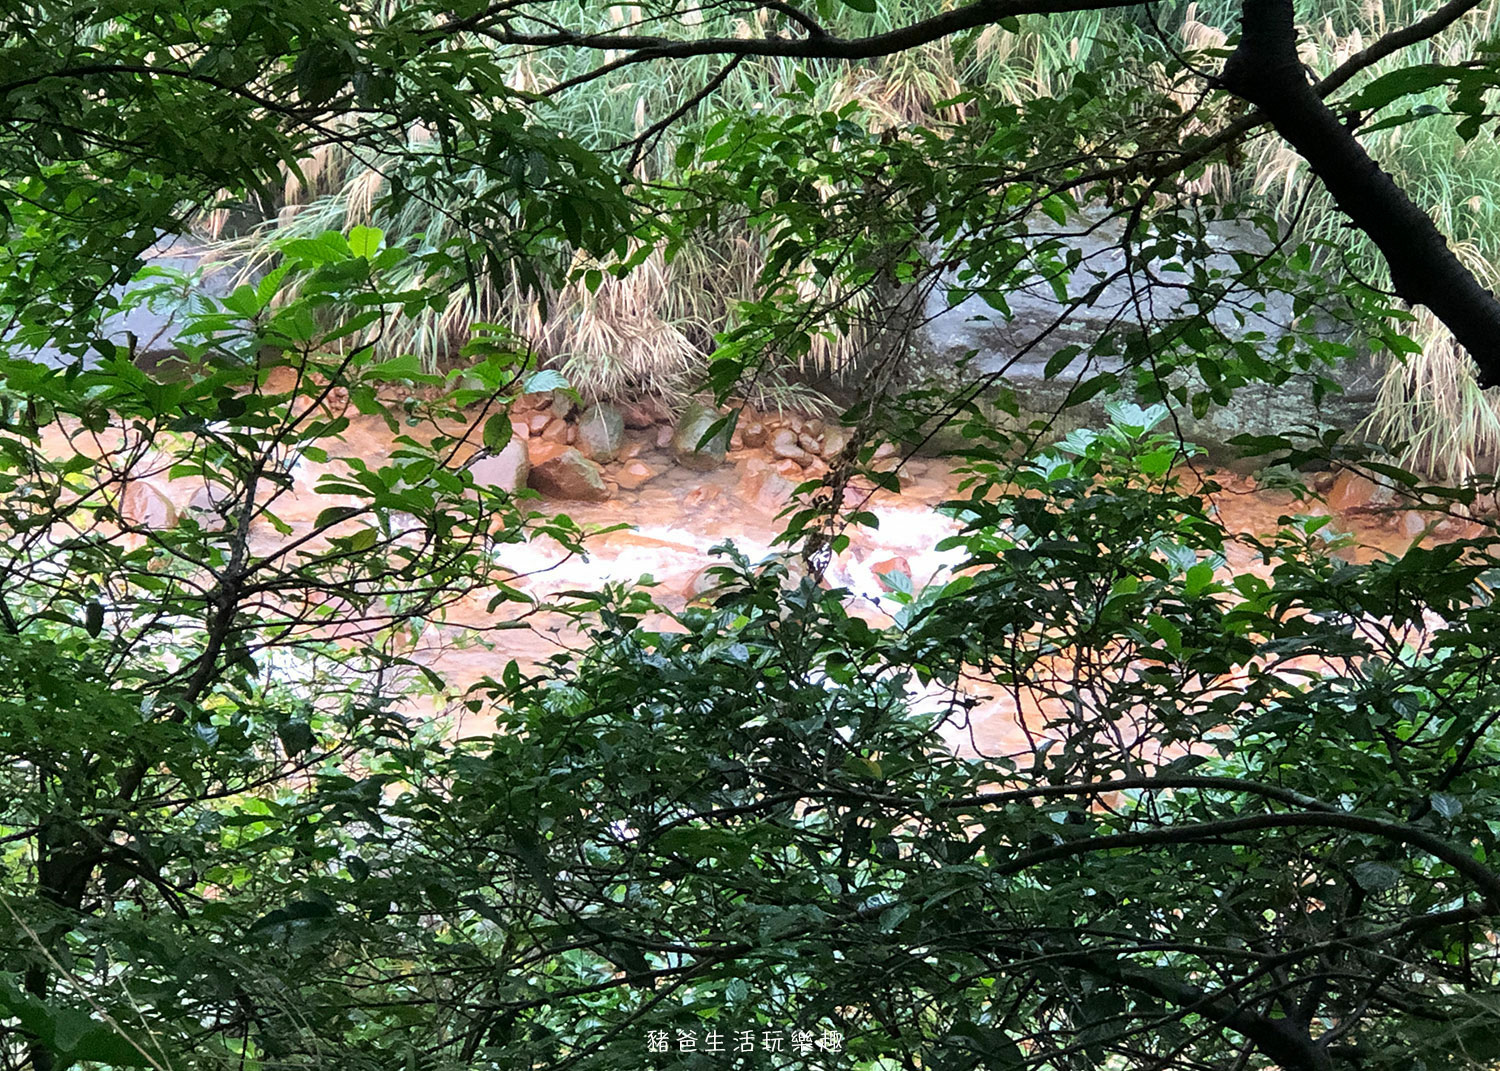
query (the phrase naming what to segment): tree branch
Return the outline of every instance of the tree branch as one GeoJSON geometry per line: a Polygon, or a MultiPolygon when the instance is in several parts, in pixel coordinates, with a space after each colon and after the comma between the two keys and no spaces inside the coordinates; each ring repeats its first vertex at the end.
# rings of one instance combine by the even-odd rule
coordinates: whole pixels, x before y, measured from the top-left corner
{"type": "MultiPolygon", "coordinates": [[[[1298,55],[1292,0],[1244,0],[1241,41],[1218,80],[1222,87],[1256,106],[1323,182],[1341,211],[1375,243],[1387,260],[1395,292],[1409,303],[1424,305],[1442,321],[1475,361],[1481,386],[1500,384],[1500,303],[1457,258],[1427,212],[1418,207],[1366,151],[1353,132],[1340,121],[1309,82],[1298,55]]],[[[1473,0],[1452,0],[1435,15],[1417,23],[1384,47],[1391,51],[1443,29],[1475,5],[1473,0]]]]}
{"type": "MultiPolygon", "coordinates": [[[[763,38],[713,37],[695,40],[624,34],[591,34],[575,32],[527,33],[506,28],[486,33],[490,38],[500,43],[537,48],[570,47],[601,51],[623,51],[631,54],[617,63],[711,55],[843,60],[871,59],[906,51],[954,34],[1022,15],[1047,15],[1142,6],[1140,0],[982,0],[891,31],[860,38],[814,35],[804,38],[767,37],[763,38]]],[[[466,23],[456,23],[437,31],[439,35],[473,29],[466,23]]]]}

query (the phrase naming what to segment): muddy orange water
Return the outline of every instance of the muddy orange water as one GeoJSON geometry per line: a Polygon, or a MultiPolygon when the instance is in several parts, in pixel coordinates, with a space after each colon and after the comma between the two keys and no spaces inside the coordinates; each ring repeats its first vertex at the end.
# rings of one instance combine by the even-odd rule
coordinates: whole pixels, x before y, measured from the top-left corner
{"type": "MultiPolygon", "coordinates": [[[[502,548],[501,563],[514,574],[514,585],[539,602],[562,591],[593,589],[605,582],[654,581],[657,600],[672,611],[687,604],[715,545],[730,539],[754,561],[768,554],[780,529],[775,506],[756,493],[746,474],[769,456],[762,450],[733,449],[720,469],[703,474],[675,466],[651,429],[627,432],[628,450],[658,473],[638,490],[619,490],[607,502],[593,503],[540,500],[533,508],[566,515],[595,530],[626,523],[629,529],[590,537],[585,555],[569,555],[546,539],[502,548]]],[[[885,597],[878,573],[893,567],[909,573],[917,587],[939,579],[959,561],[959,552],[935,549],[957,526],[933,506],[958,494],[958,479],[944,461],[915,460],[902,473],[902,493],[876,492],[868,505],[879,526],[849,530],[852,545],[829,565],[828,585],[847,589],[850,611],[878,621],[894,608],[885,597]]],[[[584,642],[563,617],[509,602],[489,611],[489,594],[480,592],[452,607],[444,621],[429,627],[409,656],[443,674],[456,693],[489,674],[497,676],[510,659],[533,664],[558,651],[584,642]],[[525,627],[492,628],[525,617],[525,627]]],[[[1230,532],[1270,533],[1288,512],[1332,512],[1332,525],[1355,536],[1358,557],[1400,552],[1417,539],[1439,539],[1444,532],[1425,531],[1427,515],[1372,512],[1358,484],[1342,477],[1323,502],[1297,502],[1289,492],[1259,489],[1249,478],[1219,476],[1224,487],[1212,500],[1230,532]]],[[[340,444],[328,443],[329,463],[298,462],[295,487],[275,503],[275,513],[293,529],[286,537],[262,521],[254,532],[253,551],[260,555],[307,534],[320,511],[343,500],[314,490],[320,475],[344,471],[338,457],[358,457],[373,468],[388,462],[394,446],[392,433],[379,417],[353,416],[340,444]]],[[[1027,746],[1015,708],[995,700],[977,707],[955,745],[985,753],[1012,752],[1027,746]]],[[[488,722],[438,701],[413,708],[425,716],[449,717],[458,735],[486,731],[488,722]]],[[[178,512],[197,488],[161,477],[154,485],[178,512]]],[[[1262,568],[1246,548],[1231,547],[1227,569],[1236,573],[1262,568]]],[[[54,449],[65,449],[59,430],[54,449]]],[[[1450,521],[1445,534],[1461,534],[1450,521]]],[[[75,437],[73,448],[90,448],[75,437]]]]}

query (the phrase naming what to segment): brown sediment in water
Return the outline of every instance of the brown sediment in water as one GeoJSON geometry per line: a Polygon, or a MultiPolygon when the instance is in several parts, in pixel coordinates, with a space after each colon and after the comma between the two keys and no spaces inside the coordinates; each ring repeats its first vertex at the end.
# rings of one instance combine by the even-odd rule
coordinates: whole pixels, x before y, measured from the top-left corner
{"type": "MultiPolygon", "coordinates": [[[[540,604],[562,591],[587,590],[606,582],[653,581],[655,597],[669,610],[681,610],[692,597],[701,572],[719,559],[708,553],[714,545],[732,539],[754,560],[768,552],[781,529],[776,502],[761,494],[762,479],[776,461],[766,447],[735,444],[720,467],[703,473],[676,465],[653,427],[628,430],[621,460],[605,467],[606,476],[635,461],[655,474],[634,491],[618,485],[606,502],[534,500],[533,509],[566,514],[585,528],[631,527],[589,538],[586,556],[569,555],[546,540],[500,547],[500,563],[514,571],[514,585],[540,604]]],[[[827,582],[851,589],[851,611],[878,621],[887,620],[880,601],[882,569],[901,566],[919,587],[953,566],[957,557],[934,548],[957,527],[932,507],[959,494],[960,477],[941,461],[921,460],[903,481],[900,494],[875,490],[865,506],[879,518],[879,527],[850,530],[850,547],[830,564],[827,582]]],[[[502,670],[511,659],[530,667],[587,641],[567,616],[508,602],[489,610],[490,592],[475,592],[461,599],[415,643],[408,656],[446,677],[455,693],[502,670]]],[[[1288,491],[1264,489],[1248,478],[1226,476],[1210,500],[1230,533],[1274,533],[1285,514],[1331,512],[1331,524],[1355,537],[1353,547],[1341,552],[1355,561],[1402,552],[1416,540],[1439,541],[1443,536],[1398,510],[1383,512],[1346,494],[1329,496],[1342,510],[1313,499],[1299,501],[1288,491]]],[[[317,491],[318,478],[343,471],[341,459],[356,458],[373,468],[388,462],[397,443],[384,418],[352,413],[339,440],[322,443],[329,455],[327,463],[297,462],[294,485],[275,499],[274,512],[292,531],[286,536],[264,521],[253,530],[252,552],[263,555],[308,533],[322,510],[347,500],[317,491]]],[[[972,711],[969,739],[955,744],[982,753],[1014,751],[1028,746],[1022,722],[1036,723],[1047,711],[1018,709],[1015,699],[987,699],[972,711]]],[[[97,457],[119,448],[119,440],[53,426],[43,438],[49,452],[82,451],[97,457]]],[[[187,508],[203,483],[151,477],[177,511],[187,508]]],[[[1270,571],[1249,548],[1237,545],[1228,548],[1229,571],[1270,571]]],[[[419,439],[462,433],[463,423],[401,427],[398,432],[419,439]]],[[[485,723],[466,713],[455,721],[455,731],[470,733],[485,723]]],[[[1445,522],[1448,534],[1468,534],[1461,521],[1445,522]]],[[[672,627],[665,615],[646,626],[672,627]]],[[[460,463],[475,447],[468,445],[455,460],[460,463]]],[[[1193,487],[1194,474],[1183,472],[1184,484],[1193,487]]]]}

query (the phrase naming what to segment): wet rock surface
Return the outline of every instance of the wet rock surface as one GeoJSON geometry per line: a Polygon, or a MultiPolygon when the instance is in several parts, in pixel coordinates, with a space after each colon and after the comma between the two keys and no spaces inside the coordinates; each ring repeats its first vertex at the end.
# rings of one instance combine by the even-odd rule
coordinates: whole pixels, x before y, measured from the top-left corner
{"type": "Polygon", "coordinates": [[[710,437],[709,433],[714,424],[723,419],[723,414],[701,402],[695,401],[690,403],[679,418],[669,442],[678,465],[697,471],[710,471],[723,463],[728,449],[728,429],[721,429],[710,437]]]}
{"type": "Polygon", "coordinates": [[[477,486],[492,488],[512,493],[526,486],[530,470],[527,442],[519,439],[513,439],[502,450],[495,454],[486,453],[472,460],[467,467],[477,486]]]}
{"type": "Polygon", "coordinates": [[[625,424],[622,414],[610,403],[596,403],[584,411],[579,419],[577,444],[585,455],[597,462],[604,463],[614,460],[619,454],[623,443],[625,424]]]}
{"type": "Polygon", "coordinates": [[[529,475],[529,485],[544,495],[558,499],[599,502],[610,498],[610,491],[605,482],[600,468],[575,448],[567,447],[533,466],[529,475]]]}

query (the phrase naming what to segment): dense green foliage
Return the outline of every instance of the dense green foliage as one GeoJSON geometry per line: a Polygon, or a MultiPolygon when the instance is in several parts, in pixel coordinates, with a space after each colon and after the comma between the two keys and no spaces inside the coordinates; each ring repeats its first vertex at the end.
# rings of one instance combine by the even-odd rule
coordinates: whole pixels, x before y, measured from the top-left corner
{"type": "MultiPolygon", "coordinates": [[[[237,601],[225,642],[245,652],[212,672],[164,639],[215,634],[188,622],[223,596],[191,597],[128,554],[94,566],[110,597],[108,618],[28,615],[6,639],[6,828],[15,847],[5,889],[7,962],[57,974],[48,1000],[25,995],[19,969],[0,990],[10,1015],[57,1059],[136,1066],[563,1067],[757,1065],[768,1056],[732,1055],[742,1031],[785,1033],[783,1066],[946,1067],[1232,1066],[1241,1049],[1285,1066],[1484,1067],[1496,1054],[1495,950],[1484,922],[1497,903],[1493,652],[1495,559],[1479,544],[1451,544],[1361,566],[1342,560],[1322,518],[1292,518],[1268,541],[1224,532],[1207,500],[1167,473],[1180,446],[1148,430],[1161,414],[1121,409],[1111,430],[1073,435],[997,487],[992,463],[976,462],[974,496],[954,503],[965,565],[940,584],[899,596],[895,623],[882,628],[847,612],[841,593],[731,556],[720,595],[661,631],[642,628],[648,597],[614,589],[574,608],[590,623],[590,647],[529,672],[512,662],[470,700],[496,718],[496,734],[448,742],[426,738],[389,709],[377,647],[302,640],[290,662],[267,644],[278,626],[237,601]],[[1030,739],[965,743],[972,708],[986,696],[1019,710],[1030,739]],[[679,1030],[706,1041],[717,1029],[725,1055],[678,1052],[679,1030]],[[1221,564],[1238,547],[1263,563],[1225,581],[1221,564]],[[176,622],[148,602],[165,586],[182,605],[176,622]],[[792,1028],[842,1048],[793,1051],[792,1028]]],[[[359,568],[347,542],[290,577],[252,556],[241,594],[314,588],[323,568],[359,568]]]]}
{"type": "MultiPolygon", "coordinates": [[[[1500,914],[1493,539],[1475,537],[1362,560],[1315,509],[1255,536],[1226,528],[1211,484],[1183,482],[1165,403],[1199,415],[1253,381],[1325,392],[1347,336],[1397,354],[1416,349],[1388,292],[1329,267],[1350,249],[1340,234],[1255,202],[1235,169],[1259,122],[1204,75],[1226,42],[1180,55],[1189,9],[1059,14],[1012,0],[907,12],[868,3],[620,9],[618,34],[588,5],[48,2],[5,5],[0,43],[0,305],[13,316],[0,381],[0,1069],[781,1067],[1382,1071],[1493,1066],[1500,1059],[1494,919],[1500,914]],[[496,655],[492,676],[461,699],[495,730],[456,740],[417,714],[446,684],[412,652],[419,636],[482,644],[485,629],[449,625],[448,609],[523,600],[502,552],[524,538],[580,545],[578,526],[473,480],[467,452],[510,446],[508,401],[559,386],[510,312],[634,310],[616,343],[651,324],[666,269],[692,262],[743,302],[612,368],[595,363],[582,391],[783,391],[789,370],[857,352],[849,447],[787,524],[802,554],[753,563],[727,547],[721,588],[677,614],[629,587],[567,594],[588,645],[533,666],[496,655]],[[97,316],[158,237],[215,210],[278,212],[318,188],[317,168],[367,181],[360,210],[393,232],[313,213],[261,251],[264,276],[220,299],[192,299],[176,378],[147,375],[128,348],[97,337],[97,316]],[[895,573],[885,615],[863,615],[818,579],[864,513],[855,478],[900,486],[870,467],[883,436],[927,437],[960,414],[968,483],[949,511],[959,565],[922,590],[895,573]],[[1056,309],[1006,361],[1040,358],[1075,403],[1122,390],[1109,423],[1037,449],[1049,426],[997,432],[973,400],[1005,379],[893,396],[930,300],[1028,324],[1040,291],[1056,309]],[[612,91],[652,62],[680,76],[612,147],[611,123],[560,115],[559,97],[612,91]],[[397,436],[385,462],[343,451],[344,399],[397,436]],[[996,40],[1073,67],[1043,87],[1005,79],[996,40]],[[883,63],[883,95],[834,92],[839,48],[883,63]],[[715,113],[694,78],[747,94],[715,113]],[[171,480],[195,490],[180,516],[155,489],[171,480]],[[1087,337],[1053,339],[1081,311],[1097,314],[1087,337]],[[777,98],[758,109],[735,71],[777,98]],[[327,502],[295,501],[308,471],[327,502]],[[460,367],[436,374],[440,340],[460,367]]],[[[1442,129],[1439,141],[1481,146],[1496,56],[1473,34],[1445,55],[1431,32],[1423,68],[1398,46],[1350,54],[1320,82],[1350,130],[1442,129]]],[[[1430,488],[1330,434],[1244,440],[1278,466],[1364,464],[1435,515],[1494,501],[1493,480],[1430,488]]]]}

